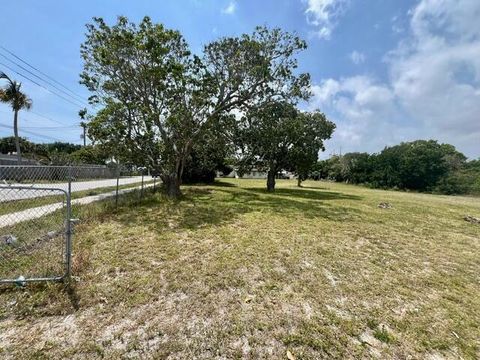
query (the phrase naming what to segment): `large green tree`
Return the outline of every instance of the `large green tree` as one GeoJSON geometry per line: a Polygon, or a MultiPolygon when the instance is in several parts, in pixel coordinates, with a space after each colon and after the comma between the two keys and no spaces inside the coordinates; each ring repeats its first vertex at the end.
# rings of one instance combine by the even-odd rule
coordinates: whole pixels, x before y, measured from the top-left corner
{"type": "Polygon", "coordinates": [[[439,180],[446,176],[450,171],[464,163],[466,158],[451,145],[447,144],[440,144],[434,140],[417,140],[410,142],[405,142],[395,146],[387,147],[374,157],[373,162],[374,169],[373,182],[379,186],[388,187],[397,187],[401,189],[410,189],[422,191],[431,190],[435,187],[439,180]]]}
{"type": "Polygon", "coordinates": [[[7,81],[7,85],[0,89],[0,102],[6,103],[10,105],[14,114],[14,120],[13,124],[15,141],[17,157],[18,164],[21,164],[22,155],[21,157],[20,139],[18,132],[18,114],[20,110],[24,109],[29,110],[32,105],[32,101],[26,94],[21,91],[21,84],[11,79],[4,73],[0,71],[0,79],[3,79],[7,81]]]}
{"type": "Polygon", "coordinates": [[[293,169],[297,174],[302,179],[317,160],[319,151],[324,150],[323,141],[331,136],[336,125],[326,119],[325,115],[317,111],[309,113],[300,112],[295,106],[287,102],[269,102],[249,111],[239,124],[236,139],[240,153],[239,165],[241,170],[253,167],[267,172],[267,191],[275,191],[275,177],[281,169],[293,169]]]}
{"type": "Polygon", "coordinates": [[[475,161],[467,162],[465,155],[459,152],[451,144],[440,144],[434,140],[416,140],[385,148],[380,153],[370,155],[366,153],[348,153],[342,156],[334,156],[319,163],[317,168],[322,170],[318,177],[353,183],[363,183],[374,187],[407,189],[438,192],[449,194],[457,193],[476,193],[480,183],[479,176],[480,172],[475,170],[475,161]]]}
{"type": "Polygon", "coordinates": [[[253,33],[235,37],[222,38],[207,45],[200,56],[192,55],[182,35],[177,31],[166,29],[162,24],[154,24],[147,16],[137,26],[121,16],[115,25],[109,26],[101,18],[95,18],[93,23],[88,25],[86,39],[81,49],[84,65],[81,81],[94,93],[90,101],[102,104],[102,108],[89,124],[89,137],[115,151],[118,157],[125,157],[138,163],[156,168],[165,184],[168,194],[173,197],[179,197],[181,180],[186,162],[193,147],[203,135],[205,130],[212,126],[224,128],[233,110],[244,111],[258,103],[274,99],[283,99],[293,101],[309,98],[309,76],[305,74],[295,75],[296,53],[306,47],[305,42],[295,36],[277,29],[257,28],[253,33]]]}

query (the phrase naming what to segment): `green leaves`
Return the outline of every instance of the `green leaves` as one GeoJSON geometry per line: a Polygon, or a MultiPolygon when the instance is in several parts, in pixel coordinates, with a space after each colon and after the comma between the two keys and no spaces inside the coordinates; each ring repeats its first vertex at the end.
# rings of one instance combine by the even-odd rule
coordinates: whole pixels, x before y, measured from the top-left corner
{"type": "Polygon", "coordinates": [[[17,111],[24,109],[29,110],[32,106],[32,101],[26,94],[21,91],[21,84],[11,79],[4,73],[0,71],[0,79],[4,79],[7,81],[7,85],[0,89],[0,102],[6,103],[11,106],[12,110],[17,111]]]}
{"type": "Polygon", "coordinates": [[[309,113],[300,111],[292,104],[285,102],[271,102],[251,109],[239,124],[236,136],[237,145],[241,152],[239,164],[242,169],[255,168],[276,172],[282,169],[292,170],[304,179],[312,166],[316,163],[319,151],[323,150],[323,141],[331,136],[336,125],[326,119],[325,115],[317,111],[309,113]]]}
{"type": "Polygon", "coordinates": [[[193,147],[198,154],[202,153],[197,144],[202,144],[201,140],[214,125],[227,136],[232,127],[230,114],[234,111],[241,112],[260,104],[275,101],[295,102],[309,97],[309,74],[294,74],[297,66],[296,54],[307,46],[296,36],[278,29],[259,27],[251,34],[245,34],[239,37],[222,38],[207,45],[202,55],[192,55],[184,39],[178,31],[167,29],[162,24],[155,24],[147,16],[137,26],[121,16],[113,26],[109,26],[100,18],[94,18],[92,24],[87,25],[86,39],[80,48],[85,65],[80,80],[93,94],[92,100],[105,106],[93,120],[88,135],[96,142],[133,161],[140,159],[168,176],[179,177],[193,147]]]}

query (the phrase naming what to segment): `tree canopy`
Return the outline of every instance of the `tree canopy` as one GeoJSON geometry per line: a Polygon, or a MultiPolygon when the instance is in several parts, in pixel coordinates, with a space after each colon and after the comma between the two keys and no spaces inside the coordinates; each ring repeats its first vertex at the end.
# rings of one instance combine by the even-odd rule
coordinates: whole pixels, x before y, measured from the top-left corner
{"type": "Polygon", "coordinates": [[[449,144],[441,144],[434,140],[418,140],[410,142],[404,142],[395,146],[387,147],[377,154],[357,153],[348,153],[341,156],[333,156],[329,159],[319,162],[316,167],[317,172],[311,173],[312,177],[329,179],[357,184],[365,184],[374,187],[436,192],[451,194],[479,193],[480,187],[480,167],[477,160],[467,161],[466,157],[449,144]]]}
{"type": "Polygon", "coordinates": [[[13,125],[16,149],[18,164],[20,164],[22,158],[21,154],[20,139],[18,131],[18,112],[23,109],[29,110],[32,106],[32,101],[21,89],[21,84],[13,80],[3,72],[0,72],[0,80],[6,80],[7,84],[2,88],[0,88],[0,102],[8,104],[12,108],[14,115],[13,125]]]}
{"type": "Polygon", "coordinates": [[[335,125],[327,120],[324,114],[317,111],[309,113],[300,112],[295,106],[286,102],[270,102],[252,109],[239,121],[235,137],[237,145],[240,150],[239,164],[242,169],[254,168],[267,171],[267,189],[271,191],[275,189],[275,177],[280,169],[290,169],[296,171],[300,178],[305,177],[311,166],[317,161],[319,151],[324,150],[323,141],[331,136],[335,125]]]}
{"type": "Polygon", "coordinates": [[[171,196],[179,196],[180,184],[186,161],[194,146],[212,124],[221,128],[231,122],[233,110],[246,111],[257,104],[277,100],[295,102],[308,99],[310,84],[308,74],[296,74],[297,63],[296,54],[306,48],[306,43],[296,36],[278,29],[259,27],[251,34],[244,34],[238,37],[225,37],[206,45],[202,54],[193,55],[183,37],[178,31],[167,29],[161,24],[154,24],[147,16],[137,25],[128,21],[125,17],[119,17],[115,25],[109,26],[100,18],[95,18],[92,24],[87,25],[86,40],[80,50],[85,63],[81,80],[93,94],[90,101],[103,105],[102,109],[91,120],[89,127],[89,137],[108,148],[120,158],[133,159],[157,169],[171,196]]]}

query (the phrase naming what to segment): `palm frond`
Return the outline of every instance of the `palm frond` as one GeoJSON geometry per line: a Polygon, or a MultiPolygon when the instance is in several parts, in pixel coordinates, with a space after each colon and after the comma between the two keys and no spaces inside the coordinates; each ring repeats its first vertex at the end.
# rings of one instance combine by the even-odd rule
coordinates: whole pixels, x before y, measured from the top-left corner
{"type": "Polygon", "coordinates": [[[0,89],[0,102],[5,102],[9,101],[7,99],[6,93],[4,89],[0,89]]]}
{"type": "Polygon", "coordinates": [[[0,102],[7,103],[11,105],[12,109],[17,111],[23,109],[29,110],[32,106],[32,100],[24,93],[20,90],[21,84],[11,80],[11,79],[2,72],[0,72],[0,79],[3,78],[8,79],[9,83],[2,88],[0,88],[0,102]]]}
{"type": "Polygon", "coordinates": [[[33,103],[32,99],[25,95],[25,98],[23,104],[23,108],[27,110],[30,110],[32,108],[33,104],[33,103]]]}
{"type": "Polygon", "coordinates": [[[4,72],[0,71],[0,79],[5,79],[11,84],[13,84],[13,82],[8,75],[7,76],[4,72]]]}

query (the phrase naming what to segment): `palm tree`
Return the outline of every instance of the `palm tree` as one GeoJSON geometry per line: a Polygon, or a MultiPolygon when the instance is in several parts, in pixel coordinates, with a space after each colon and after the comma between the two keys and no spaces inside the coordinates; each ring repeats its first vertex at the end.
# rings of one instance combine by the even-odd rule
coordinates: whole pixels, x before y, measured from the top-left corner
{"type": "Polygon", "coordinates": [[[29,110],[32,105],[32,101],[27,95],[20,91],[21,83],[12,80],[4,73],[0,71],[0,79],[5,79],[8,83],[4,88],[0,88],[0,102],[6,103],[10,105],[14,113],[14,133],[18,163],[21,164],[21,154],[20,143],[18,133],[18,112],[23,109],[29,110]]]}

